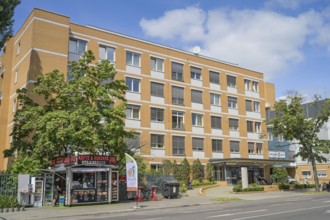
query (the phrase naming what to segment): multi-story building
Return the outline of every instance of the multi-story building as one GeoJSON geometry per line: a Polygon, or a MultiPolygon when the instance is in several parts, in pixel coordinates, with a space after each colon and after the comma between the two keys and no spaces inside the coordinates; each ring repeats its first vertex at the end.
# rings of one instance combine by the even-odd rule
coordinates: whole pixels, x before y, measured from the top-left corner
{"type": "MultiPolygon", "coordinates": [[[[15,36],[10,39],[2,49],[0,89],[1,93],[0,120],[1,131],[0,135],[0,151],[10,148],[11,142],[10,134],[13,126],[13,117],[17,107],[16,89],[24,87],[31,90],[36,75],[49,73],[56,68],[65,74],[72,60],[77,60],[87,50],[92,50],[97,60],[107,59],[114,64],[118,73],[117,78],[125,80],[128,87],[126,97],[128,101],[125,124],[127,129],[132,129],[140,137],[134,143],[140,145],[140,154],[152,169],[158,169],[164,159],[180,161],[185,157],[191,162],[198,157],[204,166],[209,160],[217,165],[217,179],[231,178],[237,176],[237,168],[244,164],[249,167],[250,175],[267,175],[267,169],[272,163],[268,156],[268,145],[265,121],[266,115],[265,109],[273,104],[275,99],[274,84],[266,83],[262,73],[242,68],[237,65],[189,52],[176,49],[94,27],[71,23],[69,17],[38,9],[34,9],[15,36]]],[[[8,159],[0,156],[0,170],[7,168],[8,159]]]]}
{"type": "MultiPolygon", "coordinates": [[[[310,182],[314,182],[312,165],[300,157],[295,157],[295,154],[299,152],[300,146],[297,141],[288,141],[281,137],[274,137],[271,132],[271,128],[269,126],[268,131],[269,144],[268,142],[269,150],[269,156],[271,159],[282,160],[294,160],[294,163],[283,164],[280,166],[286,167],[289,175],[301,183],[306,178],[310,182]]],[[[325,157],[327,161],[323,163],[317,163],[317,174],[320,183],[326,182],[327,184],[330,180],[330,154],[324,154],[320,154],[325,157]]],[[[320,100],[315,103],[313,102],[306,103],[301,106],[304,110],[306,118],[311,118],[316,116],[321,112],[321,107],[325,100],[320,100]]],[[[317,136],[322,140],[330,140],[330,121],[328,121],[321,129],[317,136]]],[[[267,114],[267,121],[275,116],[275,112],[270,110],[267,114]]]]}

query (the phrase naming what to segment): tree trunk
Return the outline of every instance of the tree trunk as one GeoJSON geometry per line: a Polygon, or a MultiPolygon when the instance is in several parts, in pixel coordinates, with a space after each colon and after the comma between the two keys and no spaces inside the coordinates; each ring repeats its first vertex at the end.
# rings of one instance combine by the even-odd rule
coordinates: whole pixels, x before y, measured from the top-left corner
{"type": "Polygon", "coordinates": [[[318,192],[320,191],[319,184],[319,182],[317,174],[316,164],[314,156],[311,156],[310,160],[311,158],[311,160],[313,172],[313,176],[315,185],[315,191],[318,192]]]}

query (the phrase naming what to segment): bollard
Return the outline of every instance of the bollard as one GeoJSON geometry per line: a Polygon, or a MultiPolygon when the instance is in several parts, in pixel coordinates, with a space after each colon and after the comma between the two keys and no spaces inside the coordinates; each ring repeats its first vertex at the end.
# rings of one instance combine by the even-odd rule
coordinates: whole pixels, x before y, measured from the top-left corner
{"type": "Polygon", "coordinates": [[[156,190],[157,186],[153,185],[152,186],[152,193],[151,200],[153,201],[157,201],[156,190]]]}

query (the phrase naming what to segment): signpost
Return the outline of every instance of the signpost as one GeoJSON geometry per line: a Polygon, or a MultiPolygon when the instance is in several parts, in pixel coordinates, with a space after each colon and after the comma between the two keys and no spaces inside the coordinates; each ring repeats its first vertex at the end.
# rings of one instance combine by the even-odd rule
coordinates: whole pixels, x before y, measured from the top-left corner
{"type": "MultiPolygon", "coordinates": [[[[126,165],[126,175],[127,191],[135,191],[137,196],[141,195],[140,194],[138,191],[138,169],[137,164],[133,157],[125,153],[126,165]]],[[[139,200],[137,197],[136,202],[136,206],[133,208],[139,208],[138,204],[138,200],[139,200]]]]}

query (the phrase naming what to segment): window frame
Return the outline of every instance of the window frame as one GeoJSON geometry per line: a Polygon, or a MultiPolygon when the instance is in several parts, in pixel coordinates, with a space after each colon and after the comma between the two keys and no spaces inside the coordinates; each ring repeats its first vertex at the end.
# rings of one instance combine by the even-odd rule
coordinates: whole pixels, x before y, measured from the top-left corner
{"type": "Polygon", "coordinates": [[[221,130],[222,128],[222,117],[220,116],[211,115],[211,129],[217,129],[221,130]],[[212,119],[217,119],[218,121],[218,118],[220,123],[219,125],[221,126],[214,126],[217,124],[214,124],[216,121],[212,119]]]}
{"type": "Polygon", "coordinates": [[[238,109],[238,99],[237,97],[229,96],[228,97],[228,108],[231,109],[238,109]]]}
{"type": "Polygon", "coordinates": [[[230,140],[230,153],[240,153],[240,141],[236,141],[230,140]],[[231,145],[234,144],[239,144],[237,146],[235,145],[231,145]],[[238,150],[234,149],[237,147],[238,147],[238,150]]]}
{"type": "Polygon", "coordinates": [[[210,101],[211,105],[216,106],[221,106],[221,95],[216,93],[212,93],[211,91],[210,96],[210,101]],[[215,102],[218,101],[218,104],[215,102]]]}
{"type": "Polygon", "coordinates": [[[254,122],[255,133],[262,133],[261,124],[261,122],[254,122]]]}
{"type": "Polygon", "coordinates": [[[248,154],[255,154],[256,153],[255,144],[254,142],[248,142],[248,154]],[[251,143],[253,145],[251,150],[251,143]]]}
{"type": "Polygon", "coordinates": [[[184,88],[176,86],[172,86],[172,104],[177,105],[184,105],[184,88]],[[177,90],[177,93],[174,92],[174,90],[177,90]],[[180,94],[179,92],[180,90],[180,94]]]}
{"type": "Polygon", "coordinates": [[[191,66],[190,69],[190,73],[191,79],[197,80],[201,81],[202,79],[202,69],[200,68],[191,66]]]}
{"type": "Polygon", "coordinates": [[[175,156],[184,156],[185,154],[185,137],[183,136],[177,136],[173,135],[172,138],[172,155],[175,156]]]}
{"type": "Polygon", "coordinates": [[[132,104],[128,104],[127,103],[125,112],[126,116],[126,119],[133,120],[140,120],[141,116],[140,117],[140,112],[141,106],[132,104]],[[134,117],[136,116],[136,109],[138,112],[138,117],[134,117]]]}
{"type": "Polygon", "coordinates": [[[260,102],[258,101],[254,101],[254,106],[253,104],[254,108],[254,112],[259,113],[260,113],[260,102]]]}
{"type": "Polygon", "coordinates": [[[244,83],[245,91],[251,91],[251,80],[247,79],[244,79],[244,83]]]}
{"type": "Polygon", "coordinates": [[[158,108],[152,107],[151,106],[150,111],[151,122],[164,123],[164,114],[165,110],[161,108],[158,108]],[[153,111],[155,111],[155,117],[153,117],[153,111]],[[160,117],[158,116],[163,115],[160,117]]]}
{"type": "Polygon", "coordinates": [[[127,87],[128,87],[126,91],[134,93],[140,93],[140,86],[141,80],[136,78],[130,77],[127,76],[125,79],[125,83],[127,87]],[[136,87],[135,85],[137,85],[133,82],[137,81],[138,82],[137,87],[138,86],[138,90],[137,92],[135,87],[136,87]],[[131,80],[131,83],[128,83],[128,80],[131,80]]]}
{"type": "Polygon", "coordinates": [[[163,134],[152,134],[151,132],[150,137],[150,144],[151,148],[158,149],[164,149],[164,145],[165,135],[163,134]]]}
{"type": "Polygon", "coordinates": [[[220,85],[220,74],[221,73],[210,70],[209,73],[209,77],[210,83],[220,85]],[[217,78],[216,79],[216,80],[213,79],[217,78]],[[211,76],[213,75],[214,77],[211,76]],[[215,76],[216,75],[218,76],[215,76]]]}
{"type": "Polygon", "coordinates": [[[317,169],[317,176],[320,178],[326,178],[327,176],[327,170],[325,169],[317,169]],[[319,171],[325,171],[325,174],[319,175],[319,171]]]}
{"type": "Polygon", "coordinates": [[[115,61],[115,54],[116,48],[114,47],[108,46],[101,44],[99,46],[99,60],[108,60],[110,62],[114,63],[115,61]],[[113,52],[112,57],[113,55],[112,59],[113,57],[112,61],[108,56],[109,52],[108,54],[108,49],[112,49],[113,52]],[[101,58],[101,56],[100,49],[103,48],[105,49],[104,55],[106,56],[103,58],[101,58]]]}
{"type": "Polygon", "coordinates": [[[203,152],[204,150],[204,138],[194,137],[192,137],[192,150],[195,151],[203,152]],[[201,144],[203,146],[197,146],[201,143],[195,143],[197,142],[201,141],[202,141],[201,144]]]}
{"type": "Polygon", "coordinates": [[[152,57],[150,58],[151,62],[151,70],[154,71],[160,72],[164,72],[164,59],[161,59],[156,57],[152,57]],[[159,64],[161,67],[159,70],[159,64]],[[153,63],[154,65],[155,63],[155,69],[154,67],[153,63]],[[160,61],[160,64],[159,63],[160,61]]]}
{"type": "Polygon", "coordinates": [[[151,96],[160,97],[164,98],[164,84],[155,82],[151,82],[150,85],[150,90],[151,96]],[[160,94],[158,94],[160,90],[159,89],[158,87],[155,91],[155,86],[157,87],[161,86],[162,88],[160,94]]]}
{"type": "Polygon", "coordinates": [[[183,82],[184,80],[184,64],[179,63],[175,62],[172,62],[171,65],[172,80],[183,82]],[[180,69],[183,71],[178,71],[180,69]],[[175,67],[177,68],[174,68],[175,67]]]}
{"type": "Polygon", "coordinates": [[[129,66],[137,67],[141,67],[141,54],[136,52],[130,51],[127,50],[126,53],[126,65],[129,66]],[[137,64],[136,65],[136,60],[137,56],[138,58],[137,64]],[[131,57],[131,59],[128,58],[131,57]]]}
{"type": "Polygon", "coordinates": [[[311,178],[311,171],[309,170],[302,170],[301,173],[302,177],[305,178],[311,178]],[[304,172],[310,173],[306,175],[305,174],[304,176],[304,172]]]}
{"type": "Polygon", "coordinates": [[[184,130],[184,126],[185,118],[184,119],[185,112],[174,110],[172,110],[172,124],[172,129],[179,130],[184,130]],[[175,120],[173,120],[174,119],[176,119],[176,123],[175,120]],[[181,121],[180,119],[182,119],[182,123],[181,121]],[[173,126],[176,125],[178,126],[173,126]]]}
{"type": "Polygon", "coordinates": [[[202,114],[196,113],[192,113],[192,126],[197,127],[203,127],[203,119],[204,115],[202,114]]]}
{"type": "Polygon", "coordinates": [[[228,75],[227,76],[227,87],[236,88],[237,88],[237,77],[236,76],[228,75]],[[231,78],[233,81],[234,82],[231,82],[231,78]]]}
{"type": "Polygon", "coordinates": [[[254,133],[254,122],[249,120],[245,121],[247,122],[246,126],[247,124],[247,132],[250,133],[254,133]]]}
{"type": "Polygon", "coordinates": [[[203,104],[203,92],[199,90],[191,89],[191,102],[194,103],[203,104]]]}
{"type": "Polygon", "coordinates": [[[223,151],[223,140],[219,139],[213,139],[211,140],[212,144],[211,142],[212,146],[212,152],[215,153],[222,153],[223,151]],[[220,146],[219,144],[218,142],[220,142],[220,146]]]}
{"type": "Polygon", "coordinates": [[[230,118],[228,119],[229,129],[231,131],[239,131],[239,119],[234,118],[230,118]],[[231,121],[237,121],[237,126],[232,126],[231,123],[232,125],[231,121]]]}

